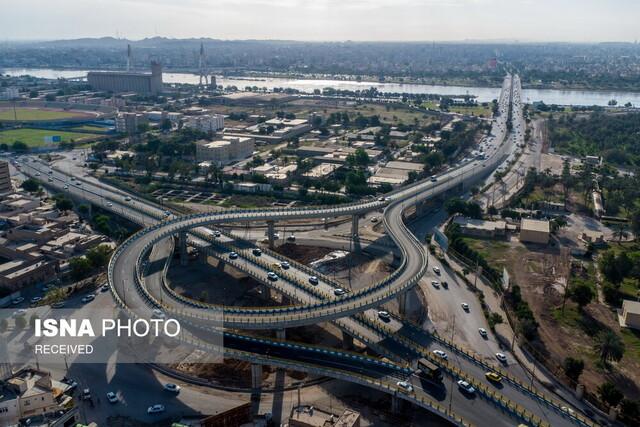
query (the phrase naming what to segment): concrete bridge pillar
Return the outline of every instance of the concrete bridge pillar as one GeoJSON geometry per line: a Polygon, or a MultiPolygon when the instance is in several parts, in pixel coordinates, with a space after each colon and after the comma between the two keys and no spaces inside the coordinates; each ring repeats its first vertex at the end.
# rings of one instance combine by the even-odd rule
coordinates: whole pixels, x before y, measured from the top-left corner
{"type": "Polygon", "coordinates": [[[286,328],[276,329],[276,338],[280,340],[285,340],[286,338],[286,328]]]}
{"type": "Polygon", "coordinates": [[[357,215],[352,215],[352,220],[351,235],[354,236],[358,236],[359,222],[359,215],[355,214],[357,215]]]}
{"type": "Polygon", "coordinates": [[[187,245],[187,239],[186,232],[182,231],[179,234],[179,240],[178,238],[179,246],[180,262],[181,266],[185,266],[188,264],[187,245]]]}
{"type": "Polygon", "coordinates": [[[254,391],[258,391],[261,389],[262,377],[262,365],[260,364],[252,364],[251,367],[251,376],[252,388],[254,391]]]}
{"type": "Polygon", "coordinates": [[[398,295],[399,313],[402,316],[406,316],[409,303],[409,293],[410,292],[406,291],[398,295]]]}
{"type": "Polygon", "coordinates": [[[271,220],[267,222],[267,226],[268,240],[269,248],[272,249],[275,247],[275,222],[271,220]]]}
{"type": "Polygon", "coordinates": [[[344,331],[342,331],[342,333],[343,349],[348,350],[352,350],[354,345],[354,341],[353,336],[350,335],[344,331]]]}
{"type": "Polygon", "coordinates": [[[395,395],[393,395],[392,398],[391,405],[391,409],[392,413],[397,414],[401,413],[402,405],[402,399],[395,395]]]}

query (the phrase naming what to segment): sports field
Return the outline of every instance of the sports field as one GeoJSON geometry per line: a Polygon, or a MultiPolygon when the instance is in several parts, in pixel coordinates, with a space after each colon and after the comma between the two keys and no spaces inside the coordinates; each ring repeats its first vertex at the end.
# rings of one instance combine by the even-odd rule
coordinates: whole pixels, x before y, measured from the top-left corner
{"type": "Polygon", "coordinates": [[[3,131],[0,131],[0,144],[6,144],[10,146],[16,141],[20,141],[26,144],[30,147],[38,147],[45,146],[44,138],[48,136],[61,136],[61,142],[81,142],[85,140],[94,138],[103,135],[85,133],[81,133],[53,130],[31,129],[25,128],[3,131]]]}
{"type": "MultiPolygon", "coordinates": [[[[77,111],[65,111],[53,109],[35,108],[16,108],[17,121],[31,121],[54,120],[85,117],[92,117],[93,115],[89,113],[77,111]]],[[[14,112],[13,108],[0,108],[0,120],[10,121],[14,120],[14,112]]]]}

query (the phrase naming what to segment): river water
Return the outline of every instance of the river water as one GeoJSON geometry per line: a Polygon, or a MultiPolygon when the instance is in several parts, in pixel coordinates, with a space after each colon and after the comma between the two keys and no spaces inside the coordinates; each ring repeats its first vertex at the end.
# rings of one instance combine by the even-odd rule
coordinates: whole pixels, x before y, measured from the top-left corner
{"type": "MultiPolygon", "coordinates": [[[[363,82],[339,80],[321,80],[272,77],[259,78],[235,77],[225,77],[217,76],[217,84],[225,86],[236,86],[240,89],[249,86],[271,89],[275,87],[296,89],[304,92],[311,93],[316,89],[322,89],[328,87],[345,90],[360,90],[375,87],[381,92],[450,95],[475,95],[479,102],[487,102],[497,98],[501,88],[451,86],[439,85],[363,82]]],[[[615,99],[620,106],[629,102],[635,107],[640,107],[640,92],[616,91],[538,89],[523,89],[523,99],[527,102],[542,101],[547,104],[586,106],[596,105],[607,106],[610,100],[615,99]]],[[[81,77],[86,75],[87,70],[67,70],[14,68],[16,69],[3,69],[1,73],[17,76],[26,74],[41,78],[66,78],[81,77]]],[[[196,84],[200,81],[197,75],[186,73],[177,73],[165,72],[162,79],[166,83],[181,83],[196,84]]]]}

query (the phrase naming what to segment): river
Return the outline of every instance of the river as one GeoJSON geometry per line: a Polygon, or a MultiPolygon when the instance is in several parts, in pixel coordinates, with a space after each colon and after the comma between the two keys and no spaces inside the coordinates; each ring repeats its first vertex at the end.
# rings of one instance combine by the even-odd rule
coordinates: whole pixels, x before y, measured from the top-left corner
{"type": "MultiPolygon", "coordinates": [[[[299,79],[279,77],[252,78],[242,77],[225,77],[217,76],[217,84],[225,86],[236,86],[241,89],[247,86],[265,87],[271,90],[275,87],[296,89],[303,92],[312,93],[314,89],[322,89],[326,87],[347,90],[359,90],[375,87],[381,92],[450,95],[471,95],[476,96],[479,102],[487,102],[497,98],[501,88],[432,85],[348,81],[344,80],[325,80],[299,79]]],[[[607,106],[610,100],[615,99],[620,106],[629,102],[635,107],[640,107],[640,92],[615,91],[573,90],[543,89],[523,89],[523,99],[528,102],[542,101],[547,104],[586,106],[596,105],[601,106],[607,106]]],[[[80,77],[86,75],[87,70],[65,70],[43,69],[8,68],[1,71],[12,76],[27,75],[42,78],[67,78],[80,77]]],[[[200,78],[196,75],[187,73],[177,73],[165,72],[162,79],[166,83],[180,83],[197,84],[200,78]]]]}

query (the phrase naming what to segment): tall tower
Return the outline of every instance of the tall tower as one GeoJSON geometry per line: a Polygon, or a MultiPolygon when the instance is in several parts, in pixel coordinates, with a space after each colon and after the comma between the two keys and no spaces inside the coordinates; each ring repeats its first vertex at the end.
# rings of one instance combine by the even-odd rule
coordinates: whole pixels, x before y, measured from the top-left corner
{"type": "Polygon", "coordinates": [[[202,41],[201,43],[199,57],[199,85],[202,86],[203,84],[203,78],[206,86],[207,84],[208,86],[208,72],[206,71],[205,56],[204,47],[202,41]]]}
{"type": "Polygon", "coordinates": [[[127,62],[126,71],[129,72],[131,67],[131,47],[129,43],[127,46],[127,62]]]}

